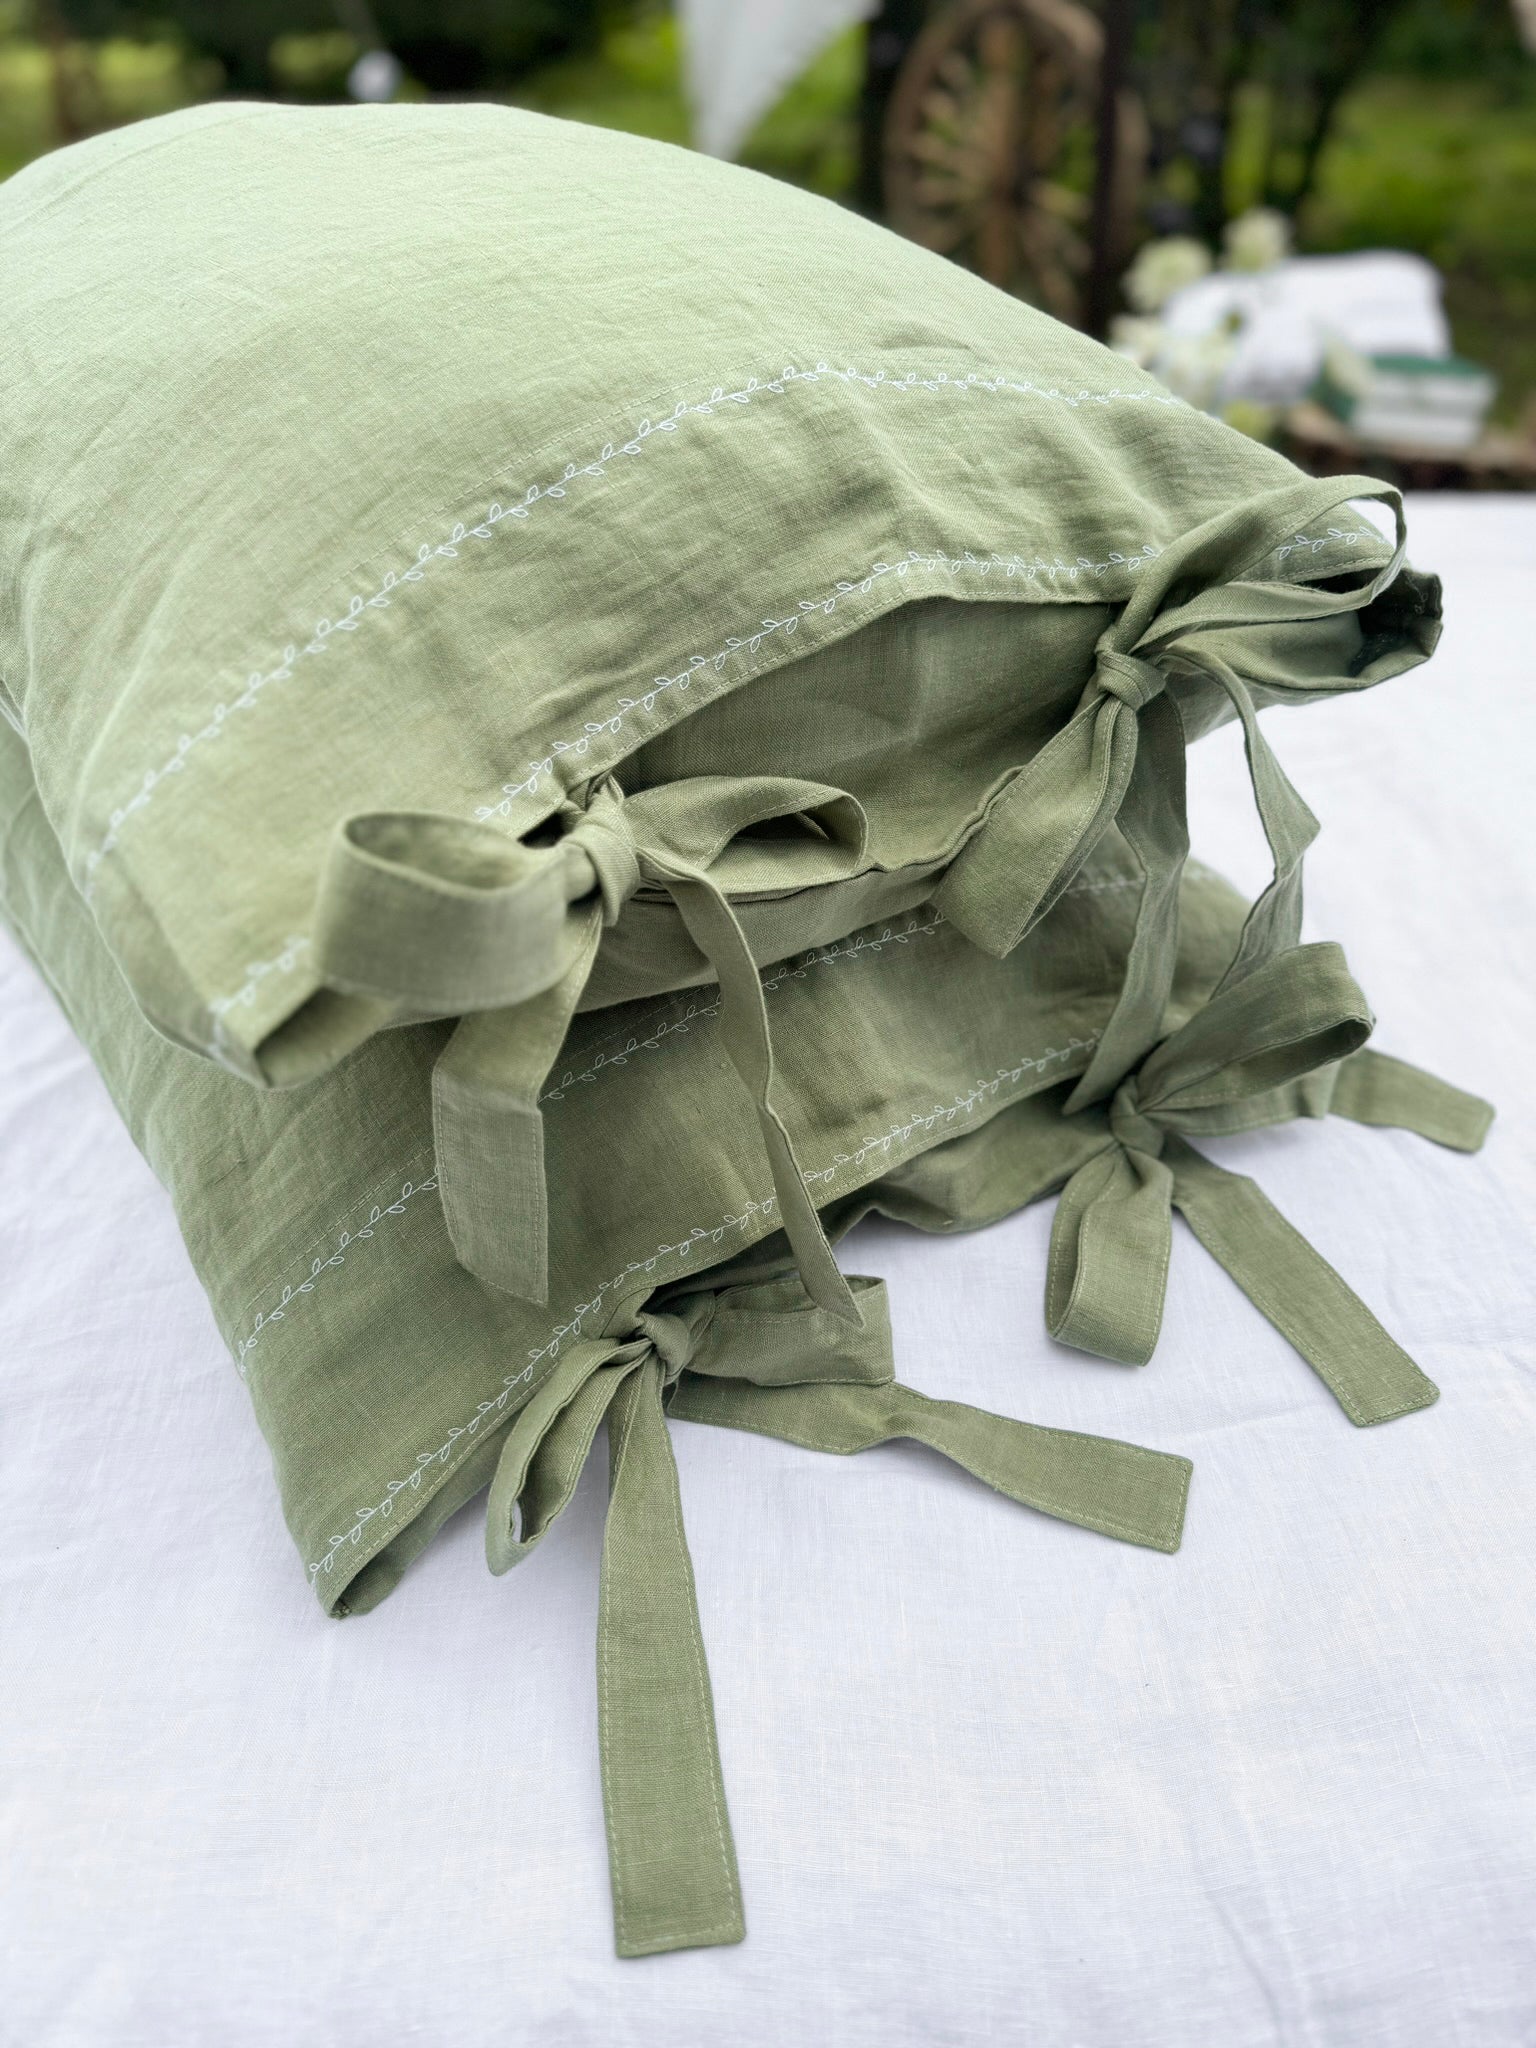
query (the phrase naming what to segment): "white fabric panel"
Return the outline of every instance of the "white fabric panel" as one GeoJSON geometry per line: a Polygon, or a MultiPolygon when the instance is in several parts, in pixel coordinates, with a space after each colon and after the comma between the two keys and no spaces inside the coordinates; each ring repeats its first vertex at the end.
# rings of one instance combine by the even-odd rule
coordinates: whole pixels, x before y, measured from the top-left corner
{"type": "MultiPolygon", "coordinates": [[[[593,1469],[557,1534],[506,1581],[486,1575],[476,1512],[461,1515],[376,1614],[339,1625],[321,1618],[281,1525],[264,1448],[186,1264],[169,1210],[49,1000],[11,949],[0,952],[0,1384],[6,1540],[1,1548],[0,2040],[33,2048],[311,2048],[557,2043],[560,2048],[915,2048],[1000,2041],[1059,2048],[1519,2048],[1536,2039],[1536,1513],[1536,1120],[1529,597],[1536,560],[1536,503],[1426,498],[1412,508],[1416,558],[1448,576],[1450,628],[1430,668],[1364,697],[1273,720],[1274,742],[1326,827],[1311,860],[1311,930],[1342,939],[1382,1018],[1378,1043],[1493,1096],[1502,1116],[1478,1159],[1335,1121],[1221,1145],[1336,1262],[1445,1390],[1435,1409],[1362,1433],[1181,1229],[1159,1355],[1138,1373],[1053,1348],[1041,1329],[1046,1207],[962,1241],[866,1227],[848,1263],[889,1276],[903,1376],[929,1391],[1190,1453],[1197,1462],[1184,1550],[1168,1559],[1030,1516],[910,1446],[838,1461],[726,1432],[675,1429],[749,1916],[744,1946],[619,1963],[612,1954],[595,1735],[594,1638],[603,1474],[593,1469]]],[[[1231,734],[1196,750],[1197,848],[1255,885],[1260,875],[1231,734]]]]}
{"type": "Polygon", "coordinates": [[[683,30],[688,94],[693,112],[695,146],[711,154],[733,159],[756,123],[829,42],[876,11],[876,0],[677,0],[683,30]]]}
{"type": "Polygon", "coordinates": [[[1259,273],[1219,272],[1201,279],[1174,295],[1160,316],[1169,334],[1183,340],[1208,335],[1235,316],[1242,322],[1221,386],[1223,396],[1285,405],[1303,396],[1320,374],[1328,341],[1337,339],[1361,355],[1398,354],[1443,357],[1451,352],[1451,336],[1441,302],[1441,278],[1434,266],[1419,256],[1397,251],[1374,251],[1357,254],[1295,257],[1259,273]]]}

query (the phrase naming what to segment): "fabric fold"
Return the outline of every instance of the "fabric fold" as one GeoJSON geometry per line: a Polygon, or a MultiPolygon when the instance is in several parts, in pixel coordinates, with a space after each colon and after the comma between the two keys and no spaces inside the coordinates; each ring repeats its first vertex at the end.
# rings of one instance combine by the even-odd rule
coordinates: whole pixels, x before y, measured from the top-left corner
{"type": "Polygon", "coordinates": [[[777,1278],[715,1291],[696,1291],[635,1312],[628,1330],[572,1345],[510,1425],[490,1491],[486,1556],[495,1573],[523,1562],[569,1503],[602,1419],[609,1423],[609,1506],[603,1548],[597,1651],[600,1746],[618,1953],[627,1956],[739,1941],[745,1933],[740,1884],[727,1814],[707,1665],[666,1417],[746,1430],[845,1455],[905,1436],[927,1444],[1013,1500],[1062,1520],[1168,1553],[1179,1547],[1191,1468],[1188,1459],[1072,1432],[1038,1428],[957,1403],[929,1400],[894,1381],[884,1284],[861,1276],[848,1282],[862,1312],[856,1327],[813,1303],[798,1278],[777,1278]]]}

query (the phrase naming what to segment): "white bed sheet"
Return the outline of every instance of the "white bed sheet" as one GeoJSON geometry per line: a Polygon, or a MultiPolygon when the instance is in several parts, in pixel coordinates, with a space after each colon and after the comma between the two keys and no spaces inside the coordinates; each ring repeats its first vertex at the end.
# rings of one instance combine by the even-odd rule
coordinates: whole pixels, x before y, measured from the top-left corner
{"type": "MultiPolygon", "coordinates": [[[[1536,1287],[1531,668],[1536,502],[1423,498],[1412,507],[1415,558],[1447,576],[1449,628],[1429,669],[1364,697],[1273,720],[1275,743],[1326,827],[1310,864],[1311,932],[1341,938],[1382,1019],[1378,1042],[1495,1098],[1502,1115],[1478,1159],[1336,1121],[1222,1144],[1357,1286],[1445,1391],[1430,1412],[1361,1433],[1182,1229],[1158,1357],[1138,1374],[1052,1347],[1040,1320],[1048,1205],[962,1242],[865,1227],[847,1263],[889,1276],[903,1376],[933,1393],[1191,1453],[1197,1465],[1183,1552],[1166,1559],[1025,1514],[911,1446],[837,1462],[770,1442],[679,1425],[675,1434],[748,1909],[746,1945],[620,1964],[612,1951],[594,1721],[594,1629],[604,1473],[594,1465],[556,1537],[507,1581],[486,1575],[477,1511],[460,1516],[377,1614],[339,1626],[320,1617],[282,1527],[263,1444],[185,1260],[169,1209],[51,1003],[12,949],[0,950],[0,1291],[5,1679],[0,1691],[0,2041],[30,2048],[309,2048],[309,2044],[910,2044],[1030,2043],[1030,2048],[1526,2048],[1536,2037],[1536,1287]]],[[[1196,750],[1197,851],[1256,885],[1256,847],[1230,733],[1196,750]]]]}

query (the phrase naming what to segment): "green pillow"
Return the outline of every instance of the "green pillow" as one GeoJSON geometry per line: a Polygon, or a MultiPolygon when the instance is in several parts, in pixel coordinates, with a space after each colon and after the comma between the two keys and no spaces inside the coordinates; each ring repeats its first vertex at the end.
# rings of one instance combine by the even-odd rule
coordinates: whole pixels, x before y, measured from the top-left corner
{"type": "MultiPolygon", "coordinates": [[[[189,1249],[270,1442],[287,1520],[321,1605],[338,1616],[376,1605],[451,1512],[489,1484],[488,1553],[493,1570],[519,1562],[565,1505],[602,1416],[610,1417],[611,1502],[601,1605],[600,1712],[618,1944],[626,1955],[740,1937],[742,1918],[664,1412],[846,1453],[902,1435],[928,1442],[1017,1500],[1130,1541],[1177,1547],[1188,1461],[931,1401],[894,1383],[881,1286],[852,1280],[856,1323],[816,1306],[794,1274],[774,1195],[754,1166],[751,1120],[720,1042],[725,999],[706,990],[579,1017],[546,1095],[551,1143],[553,1313],[481,1284],[456,1260],[435,1195],[426,1078],[448,1027],[428,1023],[383,1034],[308,1089],[264,1094],[166,1042],[140,1016],[66,870],[17,737],[0,728],[0,880],[6,917],[52,982],[177,1209],[189,1249]]],[[[993,960],[930,907],[789,960],[760,982],[784,1049],[784,1100],[819,1139],[806,1176],[835,1235],[871,1206],[933,1229],[973,1226],[1046,1191],[1149,1155],[1123,1106],[1062,1114],[1071,1081],[1090,1061],[1133,940],[1135,871],[1123,858],[1080,877],[1023,947],[993,960]]],[[[1187,871],[1168,1041],[1147,1068],[1138,1114],[1178,1129],[1231,1128],[1323,1107],[1361,1073],[1368,1012],[1333,948],[1306,948],[1304,1016],[1266,1001],[1221,1065],[1222,998],[1207,1001],[1241,926],[1242,904],[1207,870],[1187,871]],[[1179,1086],[1155,1086],[1157,1058],[1179,1086]]],[[[1228,1190],[1176,1135],[1173,1198],[1362,1421],[1424,1404],[1434,1391],[1320,1261],[1275,1269],[1262,1215],[1209,1231],[1228,1190]],[[1306,1319],[1320,1274],[1346,1340],[1306,1319]]],[[[1079,1214],[1106,1204],[1096,1180],[1079,1214]]]]}
{"type": "Polygon", "coordinates": [[[1172,966],[1182,819],[1168,795],[1184,739],[1235,713],[1244,719],[1278,870],[1235,962],[1240,974],[1295,941],[1300,851],[1311,828],[1253,725],[1255,708],[1365,687],[1422,659],[1436,635],[1437,586],[1403,569],[1396,495],[1364,478],[1309,480],[1086,340],[940,259],[820,200],[680,150],[496,107],[307,109],[215,105],[114,132],[35,164],[0,188],[0,687],[29,742],[44,809],[138,1004],[165,1034],[268,1086],[313,1079],[386,1024],[464,1016],[436,1076],[436,1162],[455,1250],[477,1275],[535,1302],[552,1286],[540,1092],[576,1013],[721,978],[732,985],[729,1043],[749,1091],[803,1274],[819,1302],[849,1313],[779,1103],[749,970],[933,901],[976,944],[1004,953],[1043,915],[1118,819],[1147,876],[1131,975],[1081,1097],[1103,1099],[1156,1039],[1172,966]],[[1397,545],[1349,508],[1362,495],[1393,505],[1397,545]]]}

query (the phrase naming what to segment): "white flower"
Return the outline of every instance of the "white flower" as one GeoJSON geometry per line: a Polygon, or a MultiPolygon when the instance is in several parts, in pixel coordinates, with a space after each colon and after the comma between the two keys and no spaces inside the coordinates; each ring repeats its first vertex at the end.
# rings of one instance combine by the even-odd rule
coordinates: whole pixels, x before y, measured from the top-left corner
{"type": "Polygon", "coordinates": [[[1173,295],[1207,274],[1211,267],[1211,257],[1204,245],[1192,237],[1168,237],[1145,244],[1123,279],[1123,289],[1127,301],[1139,314],[1155,314],[1173,295]]]}
{"type": "Polygon", "coordinates": [[[398,59],[388,49],[376,48],[367,51],[355,61],[347,77],[347,89],[352,99],[365,103],[386,104],[395,98],[404,80],[404,71],[398,59]]]}
{"type": "Polygon", "coordinates": [[[1226,268],[1230,270],[1252,272],[1266,270],[1283,261],[1290,252],[1291,231],[1288,219],[1276,210],[1262,207],[1251,209],[1226,224],[1223,237],[1226,268]]]}

